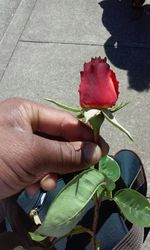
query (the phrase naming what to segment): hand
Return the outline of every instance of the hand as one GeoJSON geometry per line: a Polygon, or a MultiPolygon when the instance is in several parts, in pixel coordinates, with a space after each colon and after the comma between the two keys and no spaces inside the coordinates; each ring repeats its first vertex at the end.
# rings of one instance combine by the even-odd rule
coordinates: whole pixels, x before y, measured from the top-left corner
{"type": "Polygon", "coordinates": [[[41,187],[46,190],[50,190],[57,185],[57,174],[63,174],[78,171],[96,163],[102,155],[108,153],[108,146],[100,136],[100,147],[92,142],[93,140],[93,134],[91,129],[66,112],[44,106],[40,104],[27,100],[19,98],[12,98],[7,100],[0,102],[0,191],[0,199],[5,198],[17,193],[23,189],[26,189],[29,194],[34,194],[41,187]],[[41,133],[46,134],[50,139],[45,138],[39,135],[41,133]],[[60,140],[56,138],[62,138],[60,140]]]}

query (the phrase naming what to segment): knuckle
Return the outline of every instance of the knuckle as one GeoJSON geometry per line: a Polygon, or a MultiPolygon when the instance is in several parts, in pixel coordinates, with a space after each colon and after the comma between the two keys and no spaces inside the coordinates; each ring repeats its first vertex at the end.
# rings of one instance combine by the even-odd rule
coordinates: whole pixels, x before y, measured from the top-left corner
{"type": "Polygon", "coordinates": [[[60,126],[60,132],[63,137],[64,138],[68,137],[68,132],[70,128],[78,123],[77,119],[70,114],[68,113],[64,113],[63,111],[63,116],[61,120],[60,124],[59,128],[60,126]]]}
{"type": "Polygon", "coordinates": [[[59,150],[60,159],[60,163],[62,167],[62,170],[69,173],[70,172],[75,171],[76,167],[77,169],[77,171],[80,165],[81,157],[81,153],[78,151],[76,151],[74,145],[68,142],[63,142],[65,143],[58,144],[60,145],[59,150]]]}
{"type": "Polygon", "coordinates": [[[21,101],[21,98],[17,97],[11,97],[7,99],[8,101],[16,103],[21,101]]]}
{"type": "Polygon", "coordinates": [[[11,97],[5,100],[9,105],[13,105],[13,106],[21,104],[23,101],[21,98],[17,97],[11,97]]]}

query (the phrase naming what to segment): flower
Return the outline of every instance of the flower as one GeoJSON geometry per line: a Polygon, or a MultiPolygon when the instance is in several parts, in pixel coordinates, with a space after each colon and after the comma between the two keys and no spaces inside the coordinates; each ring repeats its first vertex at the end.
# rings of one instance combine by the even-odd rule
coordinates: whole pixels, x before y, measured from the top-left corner
{"type": "Polygon", "coordinates": [[[111,70],[109,65],[106,62],[106,58],[102,59],[101,58],[101,57],[92,58],[90,62],[84,64],[84,70],[80,72],[81,74],[81,80],[79,89],[80,101],[80,106],[83,108],[98,108],[96,109],[108,108],[114,106],[118,98],[119,93],[118,88],[119,83],[116,78],[115,73],[111,70]]]}

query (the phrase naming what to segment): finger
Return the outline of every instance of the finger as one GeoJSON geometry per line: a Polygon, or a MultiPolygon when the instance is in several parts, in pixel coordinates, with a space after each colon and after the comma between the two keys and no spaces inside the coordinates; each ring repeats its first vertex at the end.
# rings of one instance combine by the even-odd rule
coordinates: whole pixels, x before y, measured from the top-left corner
{"type": "Polygon", "coordinates": [[[109,151],[109,146],[106,141],[105,141],[103,137],[99,136],[98,145],[100,146],[102,153],[103,156],[107,155],[109,151]]]}
{"type": "Polygon", "coordinates": [[[33,138],[33,143],[31,151],[31,153],[33,157],[33,165],[32,174],[34,174],[36,170],[39,175],[45,175],[48,173],[55,173],[62,174],[71,172],[78,171],[85,168],[98,162],[102,154],[100,147],[93,143],[89,142],[71,142],[53,141],[34,135],[33,138]]]}
{"type": "Polygon", "coordinates": [[[43,190],[48,191],[52,190],[52,189],[56,188],[57,184],[57,175],[55,174],[49,174],[47,175],[43,178],[42,179],[40,182],[40,185],[43,190]]]}
{"type": "Polygon", "coordinates": [[[48,174],[38,181],[26,187],[25,190],[29,196],[34,196],[40,189],[41,188],[46,191],[49,191],[55,188],[56,188],[57,184],[57,175],[55,174],[48,174]]]}
{"type": "Polygon", "coordinates": [[[91,129],[67,112],[52,108],[47,107],[43,105],[26,100],[25,100],[23,104],[21,105],[25,108],[24,109],[28,114],[29,121],[32,127],[34,132],[39,131],[43,132],[52,136],[56,136],[61,137],[67,140],[68,141],[79,141],[77,140],[92,141],[93,139],[93,133],[91,129]]]}
{"type": "MultiPolygon", "coordinates": [[[[32,108],[32,115],[30,115],[30,121],[32,125],[36,131],[40,131],[44,133],[51,135],[49,136],[61,137],[67,140],[68,141],[93,141],[94,139],[93,132],[91,128],[77,119],[67,112],[52,108],[49,108],[43,105],[37,103],[31,102],[29,102],[32,108]]],[[[99,139],[99,145],[101,148],[103,156],[104,155],[108,154],[109,148],[109,147],[105,140],[100,136],[99,139]]],[[[26,109],[29,110],[31,109],[26,109]]]]}
{"type": "Polygon", "coordinates": [[[39,181],[35,183],[30,185],[25,188],[26,193],[30,196],[34,196],[40,189],[40,182],[39,181]]]}

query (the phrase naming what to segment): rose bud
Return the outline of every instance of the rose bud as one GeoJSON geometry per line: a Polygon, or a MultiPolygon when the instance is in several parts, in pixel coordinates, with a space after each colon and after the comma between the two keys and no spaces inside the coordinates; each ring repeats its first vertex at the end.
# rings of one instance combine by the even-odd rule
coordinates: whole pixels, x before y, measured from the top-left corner
{"type": "Polygon", "coordinates": [[[116,78],[115,73],[111,70],[109,65],[106,62],[106,58],[102,59],[100,57],[96,58],[92,58],[90,62],[84,64],[84,70],[80,72],[81,74],[81,80],[79,89],[80,99],[80,106],[83,108],[94,108],[98,109],[107,108],[114,106],[118,98],[119,93],[118,89],[118,85],[119,83],[116,78]]]}

